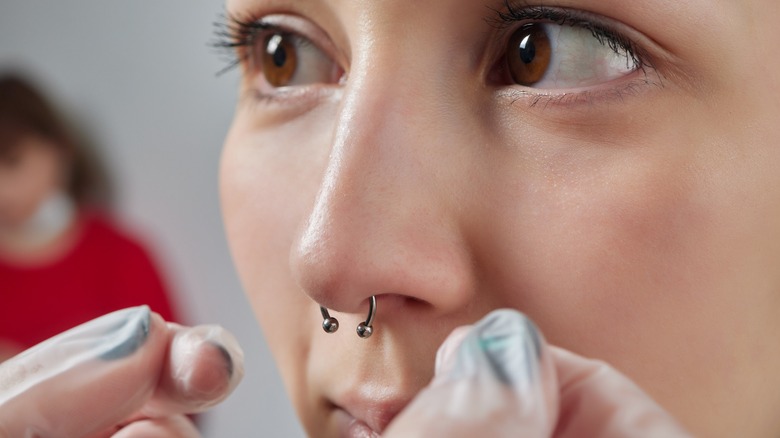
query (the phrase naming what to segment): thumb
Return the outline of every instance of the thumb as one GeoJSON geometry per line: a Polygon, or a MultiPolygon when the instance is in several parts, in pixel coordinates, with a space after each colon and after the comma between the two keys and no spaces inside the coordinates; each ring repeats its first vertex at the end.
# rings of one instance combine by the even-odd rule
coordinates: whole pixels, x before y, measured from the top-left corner
{"type": "Polygon", "coordinates": [[[490,436],[503,437],[527,436],[532,437],[546,437],[551,435],[557,417],[558,397],[555,369],[541,334],[530,320],[520,313],[512,310],[499,310],[491,313],[472,327],[457,329],[445,342],[438,352],[436,375],[430,385],[420,393],[389,427],[387,437],[451,436],[456,437],[490,436]]]}
{"type": "Polygon", "coordinates": [[[0,437],[35,436],[58,437],[74,437],[90,435],[107,428],[136,412],[151,397],[157,383],[167,347],[167,330],[162,318],[144,306],[118,311],[89,322],[54,337],[28,350],[0,365],[0,437]]]}
{"type": "Polygon", "coordinates": [[[603,362],[586,359],[566,350],[550,346],[551,354],[554,360],[560,386],[560,416],[555,436],[561,438],[572,438],[585,436],[605,438],[612,437],[661,437],[670,438],[690,436],[680,425],[633,382],[603,362]]]}

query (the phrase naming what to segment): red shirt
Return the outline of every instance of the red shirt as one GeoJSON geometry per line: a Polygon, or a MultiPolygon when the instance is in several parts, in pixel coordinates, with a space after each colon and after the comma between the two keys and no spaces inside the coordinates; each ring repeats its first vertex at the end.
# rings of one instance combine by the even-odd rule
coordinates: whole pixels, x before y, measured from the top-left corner
{"type": "Polygon", "coordinates": [[[87,214],[82,217],[83,222],[78,241],[65,255],[42,266],[27,266],[15,265],[0,257],[0,340],[9,340],[25,348],[32,346],[58,333],[109,312],[128,307],[146,304],[169,321],[176,320],[165,286],[148,253],[139,243],[119,230],[105,218],[95,214],[87,214]]]}

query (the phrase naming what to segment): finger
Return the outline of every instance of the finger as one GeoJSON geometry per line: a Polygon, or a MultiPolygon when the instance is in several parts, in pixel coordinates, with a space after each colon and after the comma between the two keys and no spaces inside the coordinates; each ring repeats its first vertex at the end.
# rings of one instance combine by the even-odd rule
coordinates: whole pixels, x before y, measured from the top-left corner
{"type": "Polygon", "coordinates": [[[459,348],[469,333],[473,329],[472,325],[458,327],[452,331],[442,344],[437,351],[435,362],[435,378],[438,377],[442,378],[450,373],[456,362],[456,355],[459,348]]]}
{"type": "Polygon", "coordinates": [[[112,436],[112,438],[197,438],[201,436],[191,421],[184,416],[179,415],[177,416],[154,419],[149,419],[135,422],[123,428],[112,436]]]}
{"type": "Polygon", "coordinates": [[[466,332],[462,329],[456,330],[443,345],[437,356],[437,374],[430,386],[420,393],[389,427],[386,436],[397,437],[447,436],[454,437],[491,436],[502,437],[548,437],[554,428],[558,403],[555,370],[540,334],[533,324],[518,311],[500,310],[491,313],[466,332]]]}
{"type": "Polygon", "coordinates": [[[91,435],[116,423],[135,412],[151,397],[157,383],[167,347],[167,329],[162,319],[144,306],[115,312],[84,324],[48,340],[0,365],[0,428],[10,437],[25,436],[69,437],[91,435]]]}
{"type": "Polygon", "coordinates": [[[236,339],[223,328],[215,325],[205,325],[189,328],[169,323],[169,332],[171,336],[170,347],[158,385],[152,398],[141,410],[142,416],[159,417],[185,413],[189,414],[201,412],[224,400],[235,388],[241,380],[244,374],[243,353],[236,339]]]}
{"type": "Polygon", "coordinates": [[[555,436],[563,438],[589,436],[606,438],[631,436],[640,437],[665,437],[669,438],[690,436],[677,422],[633,382],[603,362],[586,359],[563,349],[551,347],[551,354],[554,360],[560,386],[560,415],[555,436]]]}

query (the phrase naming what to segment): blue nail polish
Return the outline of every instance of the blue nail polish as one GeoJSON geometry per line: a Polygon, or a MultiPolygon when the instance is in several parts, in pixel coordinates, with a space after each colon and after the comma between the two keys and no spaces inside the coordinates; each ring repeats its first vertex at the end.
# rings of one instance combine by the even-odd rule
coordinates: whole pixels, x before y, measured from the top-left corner
{"type": "Polygon", "coordinates": [[[112,330],[110,343],[116,343],[107,350],[99,357],[104,360],[115,360],[124,358],[131,355],[136,351],[144,344],[148,337],[150,328],[151,312],[147,305],[133,310],[127,316],[126,320],[112,330]]]}
{"type": "Polygon", "coordinates": [[[507,310],[500,310],[491,313],[477,325],[476,330],[480,346],[485,355],[493,373],[501,382],[512,386],[523,385],[533,382],[538,376],[541,347],[541,341],[539,332],[530,320],[518,312],[507,310]]]}

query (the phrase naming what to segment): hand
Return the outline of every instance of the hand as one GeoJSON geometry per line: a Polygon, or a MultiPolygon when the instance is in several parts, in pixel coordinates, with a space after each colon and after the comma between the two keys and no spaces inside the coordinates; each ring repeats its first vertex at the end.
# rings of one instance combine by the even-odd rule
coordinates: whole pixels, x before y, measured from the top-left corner
{"type": "Polygon", "coordinates": [[[243,376],[243,354],[232,335],[217,326],[201,326],[189,328],[167,323],[144,306],[111,313],[54,337],[28,350],[0,365],[0,437],[42,436],[49,437],[198,437],[197,431],[184,414],[200,412],[223,400],[235,387],[243,376]]]}
{"type": "Polygon", "coordinates": [[[433,436],[466,437],[481,436],[488,437],[635,437],[639,436],[673,438],[689,436],[676,421],[630,380],[603,362],[586,359],[559,348],[548,346],[532,322],[517,311],[499,310],[490,314],[474,326],[459,328],[450,335],[437,353],[436,374],[433,380],[391,424],[384,437],[422,437],[433,436]]]}

